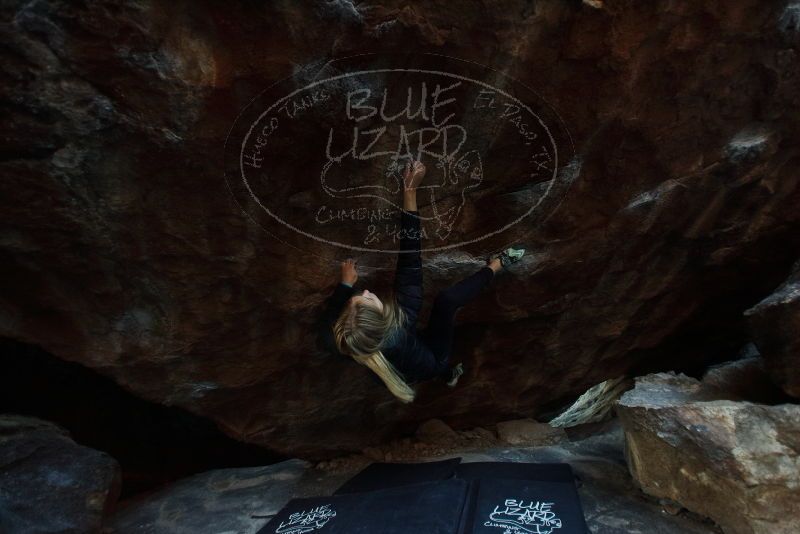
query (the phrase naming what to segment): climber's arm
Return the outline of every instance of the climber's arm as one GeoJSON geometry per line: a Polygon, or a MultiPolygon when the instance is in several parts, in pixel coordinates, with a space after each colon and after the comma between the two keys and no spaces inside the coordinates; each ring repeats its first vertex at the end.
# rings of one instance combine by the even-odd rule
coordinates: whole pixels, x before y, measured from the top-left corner
{"type": "Polygon", "coordinates": [[[352,286],[344,282],[339,282],[326,303],[325,308],[317,324],[318,342],[324,349],[335,354],[341,354],[336,346],[332,328],[338,318],[344,309],[347,302],[352,296],[355,291],[352,286]]]}
{"type": "Polygon", "coordinates": [[[419,213],[416,208],[416,193],[414,190],[413,195],[405,194],[404,203],[404,209],[401,213],[401,226],[400,243],[393,289],[398,303],[407,315],[406,327],[415,327],[422,304],[423,294],[423,280],[421,254],[421,241],[419,213]]]}

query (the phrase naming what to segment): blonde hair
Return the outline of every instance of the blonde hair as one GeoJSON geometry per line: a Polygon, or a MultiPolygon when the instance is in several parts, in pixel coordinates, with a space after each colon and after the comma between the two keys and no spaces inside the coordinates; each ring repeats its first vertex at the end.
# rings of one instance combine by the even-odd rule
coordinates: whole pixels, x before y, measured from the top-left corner
{"type": "Polygon", "coordinates": [[[388,302],[384,302],[383,312],[371,305],[360,302],[347,306],[333,325],[334,338],[339,351],[350,356],[357,362],[368,367],[381,379],[392,394],[404,403],[409,403],[414,400],[416,392],[405,380],[401,373],[388,361],[381,350],[396,329],[402,328],[407,316],[393,296],[388,302]]]}

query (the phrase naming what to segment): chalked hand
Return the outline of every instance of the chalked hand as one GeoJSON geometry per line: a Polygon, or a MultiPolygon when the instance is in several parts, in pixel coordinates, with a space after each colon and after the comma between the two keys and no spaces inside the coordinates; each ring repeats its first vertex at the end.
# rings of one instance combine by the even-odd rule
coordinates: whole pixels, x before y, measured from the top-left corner
{"type": "Polygon", "coordinates": [[[422,181],[426,171],[425,165],[420,161],[416,161],[411,164],[407,163],[406,166],[403,178],[405,190],[415,190],[422,181]]]}
{"type": "Polygon", "coordinates": [[[350,285],[354,285],[358,279],[357,266],[357,260],[353,260],[352,258],[348,258],[348,259],[341,263],[341,281],[350,285]]]}

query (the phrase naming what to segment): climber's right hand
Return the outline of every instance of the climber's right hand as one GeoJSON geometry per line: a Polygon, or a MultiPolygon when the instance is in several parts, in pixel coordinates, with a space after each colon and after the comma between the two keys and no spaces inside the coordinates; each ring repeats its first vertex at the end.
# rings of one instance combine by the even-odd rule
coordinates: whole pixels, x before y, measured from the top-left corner
{"type": "Polygon", "coordinates": [[[426,172],[426,166],[420,161],[414,161],[412,165],[407,162],[403,178],[404,186],[404,190],[407,191],[416,190],[416,189],[422,181],[426,172]]]}

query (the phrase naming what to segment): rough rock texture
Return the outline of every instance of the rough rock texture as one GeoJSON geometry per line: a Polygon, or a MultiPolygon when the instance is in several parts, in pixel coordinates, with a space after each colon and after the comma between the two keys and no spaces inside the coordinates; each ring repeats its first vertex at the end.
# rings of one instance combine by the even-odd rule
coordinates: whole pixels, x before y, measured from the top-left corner
{"type": "Polygon", "coordinates": [[[81,534],[99,533],[103,522],[120,495],[121,483],[120,469],[117,461],[105,453],[76,444],[69,436],[68,432],[54,424],[34,418],[17,415],[0,415],[0,533],[81,534]]]}
{"type": "MultiPolygon", "coordinates": [[[[0,204],[0,334],[32,344],[110,376],[137,395],[213,418],[229,435],[295,456],[323,457],[412,431],[423,420],[438,416],[456,429],[538,414],[541,410],[639,366],[662,369],[698,363],[741,343],[741,313],[784,280],[798,243],[799,71],[797,5],[784,2],[671,0],[594,2],[510,0],[492,4],[436,1],[417,6],[398,0],[371,3],[338,1],[244,3],[11,0],[0,7],[3,125],[0,204]],[[572,142],[551,179],[528,184],[517,172],[521,146],[493,142],[491,129],[476,131],[490,147],[481,176],[473,166],[455,170],[484,181],[465,197],[447,195],[450,208],[464,207],[444,244],[456,244],[483,228],[496,228],[525,201],[546,198],[546,210],[489,239],[425,254],[425,321],[435,292],[479,267],[484,253],[520,240],[529,250],[515,274],[497,279],[493,288],[460,312],[454,355],[468,368],[456,390],[424,384],[414,405],[402,405],[354,363],[315,348],[310,325],[337,281],[340,260],[357,254],[363,267],[358,285],[387,298],[395,256],[324,243],[252,216],[260,207],[232,195],[225,177],[225,141],[239,112],[273,82],[295,75],[297,88],[312,79],[328,59],[381,51],[430,52],[455,71],[451,56],[491,67],[538,93],[560,116],[572,142]],[[699,330],[706,345],[681,343],[699,330]]],[[[319,229],[320,171],[307,139],[326,130],[313,123],[285,140],[286,165],[277,165],[267,196],[303,230],[319,229]]],[[[365,226],[339,219],[323,228],[347,245],[358,244],[365,226]]],[[[432,217],[430,200],[421,198],[420,212],[432,217]]],[[[502,75],[486,70],[484,79],[501,80],[502,75]]]]}
{"type": "Polygon", "coordinates": [[[421,424],[415,434],[416,438],[422,440],[433,441],[451,439],[457,433],[445,423],[438,419],[431,419],[421,424]]]}
{"type": "Polygon", "coordinates": [[[729,400],[743,400],[763,404],[780,404],[790,402],[794,399],[786,395],[783,391],[772,379],[766,369],[765,362],[760,356],[756,355],[715,365],[709,368],[702,378],[703,384],[722,391],[729,400]]]}
{"type": "Polygon", "coordinates": [[[798,261],[790,278],[766,298],[745,312],[759,350],[765,360],[767,370],[774,381],[788,394],[800,399],[800,263],[798,261]]]}
{"type": "MultiPolygon", "coordinates": [[[[293,497],[329,495],[348,479],[369,463],[349,464],[354,469],[330,471],[296,459],[269,466],[211,471],[186,479],[136,502],[131,502],[110,521],[106,534],[195,534],[199,532],[228,532],[240,534],[254,534],[293,497]]],[[[528,448],[492,448],[432,457],[415,461],[430,461],[461,456],[463,461],[569,462],[578,478],[578,490],[589,528],[593,534],[714,534],[719,532],[715,526],[684,512],[674,516],[663,513],[658,503],[645,498],[635,486],[626,469],[622,452],[623,436],[617,427],[603,434],[575,443],[564,443],[557,446],[528,448]]]]}
{"type": "Polygon", "coordinates": [[[661,373],[637,378],[635,389],[624,394],[618,404],[618,413],[625,430],[627,463],[632,474],[644,491],[656,497],[670,499],[694,512],[712,518],[728,534],[788,534],[797,532],[800,506],[800,406],[793,404],[769,406],[740,401],[724,400],[725,393],[683,375],[661,373]]]}
{"type": "Polygon", "coordinates": [[[533,445],[541,445],[557,443],[566,439],[566,433],[563,429],[552,427],[546,423],[542,423],[529,419],[521,419],[517,420],[499,422],[497,425],[497,434],[500,439],[512,445],[519,445],[525,443],[533,445]]]}
{"type": "Polygon", "coordinates": [[[297,498],[331,494],[354,473],[334,474],[312,469],[310,463],[296,458],[268,466],[213,470],[182,479],[159,491],[140,498],[122,502],[124,506],[113,516],[103,533],[177,534],[220,533],[254,534],[292,498],[297,498]]]}

